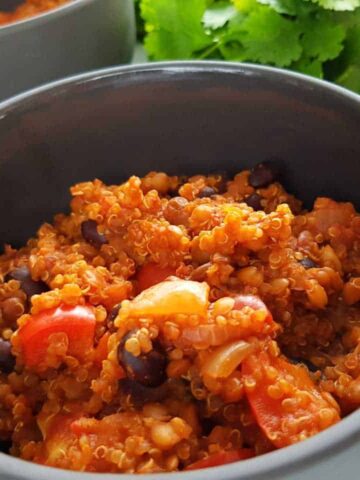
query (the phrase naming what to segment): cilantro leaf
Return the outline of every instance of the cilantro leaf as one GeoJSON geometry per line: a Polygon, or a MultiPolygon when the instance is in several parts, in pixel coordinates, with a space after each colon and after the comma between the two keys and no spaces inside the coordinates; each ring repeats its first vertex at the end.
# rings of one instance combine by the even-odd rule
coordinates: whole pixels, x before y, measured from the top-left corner
{"type": "Polygon", "coordinates": [[[238,42],[230,42],[228,43],[220,44],[219,46],[219,50],[221,53],[224,59],[233,61],[237,61],[241,62],[245,60],[245,50],[243,46],[238,42]]]}
{"type": "Polygon", "coordinates": [[[257,7],[258,3],[258,1],[256,0],[233,0],[233,2],[237,10],[244,13],[250,12],[255,8],[257,7]]]}
{"type": "Polygon", "coordinates": [[[311,0],[315,3],[317,3],[322,7],[326,9],[338,11],[352,11],[359,7],[360,5],[360,0],[311,0]]]}
{"type": "Polygon", "coordinates": [[[315,60],[304,57],[302,57],[299,61],[295,62],[291,65],[291,69],[309,75],[319,78],[323,78],[323,73],[322,62],[318,60],[315,60]]]}
{"type": "Polygon", "coordinates": [[[347,69],[336,79],[337,83],[342,86],[355,91],[360,92],[360,66],[352,64],[353,65],[349,65],[347,69]]]}
{"type": "Polygon", "coordinates": [[[248,61],[285,67],[311,75],[333,81],[360,92],[360,0],[135,0],[141,4],[141,12],[146,28],[145,47],[151,60],[175,59],[219,59],[235,61],[248,61]]]}
{"type": "Polygon", "coordinates": [[[352,28],[348,33],[343,52],[338,61],[338,62],[342,67],[341,71],[334,80],[341,85],[353,90],[360,92],[360,24],[359,26],[352,28]]]}
{"type": "Polygon", "coordinates": [[[205,12],[202,20],[204,25],[206,29],[210,29],[215,30],[220,28],[226,25],[228,21],[236,15],[237,11],[235,7],[228,1],[224,1],[220,2],[217,2],[209,7],[205,12]]]}
{"type": "Polygon", "coordinates": [[[244,34],[241,41],[245,48],[245,54],[246,60],[272,64],[281,67],[288,66],[293,62],[300,58],[302,51],[300,40],[301,31],[297,22],[285,18],[273,10],[266,7],[261,7],[252,11],[244,21],[242,27],[244,34]]]}
{"type": "Polygon", "coordinates": [[[146,23],[146,27],[147,35],[145,39],[145,47],[150,57],[156,59],[181,59],[192,58],[195,52],[200,50],[212,43],[212,38],[206,34],[202,25],[202,21],[207,5],[206,0],[143,0],[141,4],[141,14],[146,23]]]}
{"type": "Polygon", "coordinates": [[[265,4],[270,6],[276,11],[279,13],[290,15],[294,15],[297,13],[298,9],[298,5],[300,2],[296,0],[258,0],[260,4],[265,4]]]}
{"type": "Polygon", "coordinates": [[[336,58],[339,55],[343,48],[343,43],[346,36],[346,31],[343,25],[335,22],[332,16],[323,11],[319,15],[310,17],[303,21],[302,26],[304,33],[302,40],[302,44],[305,54],[309,57],[316,58],[322,62],[336,58]]]}
{"type": "Polygon", "coordinates": [[[360,67],[360,24],[359,26],[354,27],[349,30],[345,44],[344,54],[343,55],[348,63],[358,64],[360,67]]]}
{"type": "MultiPolygon", "coordinates": [[[[320,8],[310,0],[257,0],[257,2],[262,4],[269,5],[273,9],[279,13],[292,16],[300,15],[302,16],[317,10],[320,8]]],[[[312,0],[315,2],[318,0],[312,0]]]]}

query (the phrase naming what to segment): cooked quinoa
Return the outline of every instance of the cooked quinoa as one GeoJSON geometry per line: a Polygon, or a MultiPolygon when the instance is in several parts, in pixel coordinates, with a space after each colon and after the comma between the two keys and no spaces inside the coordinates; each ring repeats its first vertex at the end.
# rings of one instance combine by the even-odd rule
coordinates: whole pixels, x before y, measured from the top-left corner
{"type": "Polygon", "coordinates": [[[71,214],[57,214],[52,224],[43,224],[34,238],[18,251],[7,244],[0,260],[0,445],[3,452],[40,464],[81,471],[146,473],[201,468],[246,459],[299,442],[333,425],[360,405],[360,217],[351,203],[340,203],[328,198],[317,198],[311,211],[304,210],[301,203],[277,182],[273,164],[265,162],[230,179],[223,174],[185,178],[152,172],[141,179],[134,176],[121,185],[106,186],[100,179],[72,186],[71,214]]]}
{"type": "Polygon", "coordinates": [[[24,19],[30,17],[43,13],[47,11],[58,7],[66,3],[68,3],[73,0],[23,0],[25,1],[12,11],[2,11],[0,3],[0,26],[6,24],[13,23],[24,19]]]}

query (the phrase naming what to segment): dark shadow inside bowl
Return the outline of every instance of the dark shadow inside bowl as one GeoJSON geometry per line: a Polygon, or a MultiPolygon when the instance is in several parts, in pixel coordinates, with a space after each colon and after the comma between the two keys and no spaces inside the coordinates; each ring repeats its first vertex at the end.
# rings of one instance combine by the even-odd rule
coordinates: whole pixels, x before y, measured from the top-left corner
{"type": "Polygon", "coordinates": [[[316,196],[326,195],[341,200],[349,200],[360,206],[360,190],[358,186],[360,139],[358,132],[360,109],[358,97],[322,83],[268,69],[219,64],[174,64],[170,66],[154,65],[121,69],[58,85],[0,108],[0,163],[1,167],[0,190],[2,196],[0,240],[17,245],[25,241],[44,220],[50,220],[53,214],[64,209],[69,201],[68,189],[73,183],[98,177],[106,182],[119,183],[131,174],[142,175],[151,170],[161,170],[173,174],[188,174],[224,170],[234,173],[270,158],[276,158],[280,167],[282,180],[288,191],[303,199],[309,207],[316,196]]]}

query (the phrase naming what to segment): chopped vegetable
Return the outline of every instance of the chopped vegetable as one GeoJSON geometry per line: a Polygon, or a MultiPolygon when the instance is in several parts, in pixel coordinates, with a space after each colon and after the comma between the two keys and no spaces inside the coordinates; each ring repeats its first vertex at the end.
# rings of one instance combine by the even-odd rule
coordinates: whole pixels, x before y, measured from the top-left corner
{"type": "Polygon", "coordinates": [[[251,308],[254,310],[264,310],[269,318],[270,318],[270,316],[272,321],[272,316],[271,314],[262,300],[258,297],[254,295],[237,295],[235,298],[234,309],[239,310],[246,306],[251,308]]]}
{"type": "Polygon", "coordinates": [[[48,352],[49,342],[52,335],[62,333],[66,335],[68,343],[67,354],[80,358],[92,347],[96,320],[95,315],[92,308],[87,306],[77,306],[73,307],[63,305],[56,308],[43,311],[35,315],[20,329],[18,334],[23,354],[25,365],[30,368],[41,365],[45,360],[48,352]]]}
{"type": "Polygon", "coordinates": [[[171,267],[161,267],[158,265],[153,263],[149,263],[142,266],[137,275],[137,288],[139,292],[140,292],[167,279],[167,278],[176,274],[176,269],[171,267]]]}
{"type": "Polygon", "coordinates": [[[237,341],[217,347],[211,354],[203,366],[201,371],[202,375],[207,375],[212,378],[226,378],[235,370],[251,351],[253,347],[250,343],[242,340],[237,340],[237,341]]]}
{"type": "Polygon", "coordinates": [[[254,295],[238,295],[235,297],[234,310],[240,310],[245,307],[249,307],[253,310],[258,313],[257,319],[261,320],[262,316],[258,317],[261,312],[263,317],[263,322],[266,328],[263,329],[263,333],[267,333],[268,334],[278,329],[278,325],[274,321],[271,313],[268,309],[264,302],[258,297],[254,295]]]}
{"type": "Polygon", "coordinates": [[[193,463],[188,466],[185,470],[190,470],[206,468],[223,465],[234,462],[251,458],[255,456],[255,452],[251,449],[247,448],[242,449],[225,451],[213,454],[203,459],[193,463]]]}
{"type": "Polygon", "coordinates": [[[242,371],[245,377],[245,387],[248,399],[258,423],[271,442],[278,448],[293,444],[316,434],[340,420],[338,407],[335,401],[331,396],[322,394],[310,377],[307,369],[300,365],[295,365],[290,363],[282,357],[273,357],[263,350],[260,354],[252,354],[242,362],[242,371]]]}
{"type": "Polygon", "coordinates": [[[175,280],[162,282],[145,290],[134,299],[131,303],[127,301],[123,302],[119,317],[124,318],[131,316],[138,318],[144,316],[153,317],[166,315],[183,314],[191,314],[204,316],[206,313],[208,302],[209,286],[205,283],[183,280],[175,280]]]}
{"type": "Polygon", "coordinates": [[[218,346],[232,341],[246,338],[253,335],[258,335],[265,336],[273,334],[279,327],[264,303],[257,297],[253,295],[239,295],[234,298],[234,303],[233,310],[243,310],[243,318],[237,323],[233,324],[229,323],[225,325],[211,324],[200,325],[195,327],[184,327],[180,343],[187,345],[191,344],[206,348],[210,346],[218,346]]]}
{"type": "Polygon", "coordinates": [[[360,49],[359,33],[360,27],[360,0],[186,0],[140,0],[140,10],[147,34],[145,38],[145,47],[152,60],[175,59],[221,59],[233,61],[249,61],[285,67],[321,78],[325,78],[360,92],[360,69],[359,65],[360,49]]]}

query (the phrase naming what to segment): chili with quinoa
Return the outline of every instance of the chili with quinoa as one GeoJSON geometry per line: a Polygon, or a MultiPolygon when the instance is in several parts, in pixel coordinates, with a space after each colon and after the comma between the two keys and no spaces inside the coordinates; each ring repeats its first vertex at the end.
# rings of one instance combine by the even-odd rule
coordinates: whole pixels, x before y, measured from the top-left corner
{"type": "Polygon", "coordinates": [[[25,1],[12,11],[1,11],[1,4],[0,7],[0,26],[19,21],[29,17],[32,17],[58,7],[66,3],[68,3],[73,0],[23,0],[25,1]]]}
{"type": "Polygon", "coordinates": [[[339,203],[329,198],[317,198],[310,212],[278,183],[272,164],[265,162],[230,179],[216,174],[186,178],[152,172],[141,179],[134,176],[121,185],[107,186],[99,180],[73,185],[70,215],[58,214],[52,224],[43,224],[34,238],[18,251],[7,244],[0,260],[0,447],[6,452],[31,462],[80,471],[145,473],[203,468],[247,459],[299,442],[333,425],[360,406],[360,217],[351,203],[339,203]]]}

